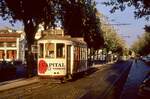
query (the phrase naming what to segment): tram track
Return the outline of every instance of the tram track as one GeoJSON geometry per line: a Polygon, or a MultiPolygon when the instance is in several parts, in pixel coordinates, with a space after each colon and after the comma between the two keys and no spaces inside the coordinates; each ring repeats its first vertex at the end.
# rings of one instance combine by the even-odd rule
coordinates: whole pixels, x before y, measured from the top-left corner
{"type": "MultiPolygon", "coordinates": [[[[112,91],[114,87],[118,82],[121,78],[123,76],[129,73],[126,72],[129,72],[130,69],[134,63],[135,62],[130,62],[132,63],[127,64],[129,63],[125,64],[129,66],[127,67],[123,70],[120,69],[119,72],[121,73],[120,76],[115,79],[109,87],[108,85],[108,89],[107,87],[105,92],[104,90],[104,94],[103,92],[102,96],[100,96],[101,98],[99,99],[108,99],[110,98],[106,96],[110,95],[108,94],[112,92],[110,91],[112,91]]],[[[126,77],[127,77],[127,76],[126,75],[126,77]]]]}
{"type": "Polygon", "coordinates": [[[112,94],[111,91],[114,90],[115,85],[116,85],[123,75],[124,75],[129,71],[132,64],[132,62],[128,63],[128,62],[123,65],[127,65],[127,67],[125,68],[119,66],[119,67],[120,68],[116,67],[111,66],[111,67],[107,69],[107,73],[105,74],[104,72],[103,75],[100,76],[102,76],[99,80],[103,82],[100,82],[104,84],[98,84],[97,87],[94,87],[94,85],[92,90],[92,88],[88,90],[84,93],[80,97],[79,99],[116,99],[114,98],[110,98],[109,95],[112,94]],[[116,73],[112,71],[114,70],[111,69],[113,69],[117,70],[116,73]]]}
{"type": "Polygon", "coordinates": [[[32,77],[34,78],[26,79],[19,79],[11,81],[1,82],[0,85],[0,99],[10,99],[10,96],[13,99],[21,99],[21,97],[34,97],[36,93],[39,93],[49,89],[51,89],[58,86],[60,83],[57,81],[54,82],[52,79],[47,80],[38,78],[39,77],[32,77]]]}

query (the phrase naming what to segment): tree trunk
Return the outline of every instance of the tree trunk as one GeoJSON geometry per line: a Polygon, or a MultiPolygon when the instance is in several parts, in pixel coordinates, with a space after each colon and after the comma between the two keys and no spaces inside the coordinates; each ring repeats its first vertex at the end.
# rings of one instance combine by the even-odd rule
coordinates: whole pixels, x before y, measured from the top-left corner
{"type": "Polygon", "coordinates": [[[24,25],[24,30],[26,34],[27,46],[27,50],[25,54],[25,56],[27,64],[26,77],[28,78],[33,76],[34,62],[34,57],[31,50],[31,45],[35,44],[34,43],[34,38],[37,30],[38,24],[34,25],[32,19],[28,19],[30,20],[25,20],[23,21],[24,25]]]}
{"type": "Polygon", "coordinates": [[[25,56],[27,57],[25,57],[26,59],[27,64],[26,77],[29,78],[33,76],[34,63],[33,65],[34,62],[34,60],[33,53],[31,51],[31,45],[33,44],[28,44],[28,49],[25,56]]]}

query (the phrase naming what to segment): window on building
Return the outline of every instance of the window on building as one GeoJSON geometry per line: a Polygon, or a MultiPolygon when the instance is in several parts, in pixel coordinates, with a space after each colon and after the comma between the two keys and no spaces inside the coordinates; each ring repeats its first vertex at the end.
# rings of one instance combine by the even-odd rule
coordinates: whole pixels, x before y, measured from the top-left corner
{"type": "Polygon", "coordinates": [[[4,52],[4,50],[0,50],[0,59],[3,59],[5,55],[4,52]]]}
{"type": "Polygon", "coordinates": [[[6,45],[8,47],[16,47],[16,42],[7,42],[6,45]]]}
{"type": "Polygon", "coordinates": [[[57,58],[64,58],[65,56],[65,44],[61,43],[57,43],[56,46],[56,54],[57,58]]]}
{"type": "Polygon", "coordinates": [[[54,44],[52,43],[46,43],[45,46],[46,57],[50,58],[54,58],[54,44]]]}
{"type": "Polygon", "coordinates": [[[16,59],[16,57],[17,51],[15,50],[7,50],[7,59],[12,59],[12,60],[16,59]]]}
{"type": "Polygon", "coordinates": [[[4,47],[4,42],[0,42],[0,47],[4,47]]]}
{"type": "Polygon", "coordinates": [[[39,58],[43,58],[43,56],[44,50],[43,52],[44,48],[44,44],[42,43],[40,43],[39,46],[39,58]]]}

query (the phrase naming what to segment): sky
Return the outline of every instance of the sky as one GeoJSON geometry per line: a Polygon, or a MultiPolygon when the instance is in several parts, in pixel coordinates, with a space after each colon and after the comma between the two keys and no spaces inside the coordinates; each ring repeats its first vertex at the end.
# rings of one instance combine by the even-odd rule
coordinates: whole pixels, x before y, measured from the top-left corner
{"type": "Polygon", "coordinates": [[[126,24],[131,24],[129,25],[123,25],[117,26],[119,25],[113,25],[113,26],[116,30],[119,35],[123,37],[123,38],[126,42],[129,47],[131,47],[131,45],[135,42],[133,41],[137,40],[138,36],[140,36],[144,33],[144,29],[143,29],[145,25],[150,25],[150,20],[149,22],[147,21],[143,18],[139,19],[135,19],[134,16],[134,10],[133,6],[132,8],[126,8],[123,12],[119,11],[119,10],[114,13],[113,14],[109,12],[111,8],[112,7],[107,7],[104,5],[100,3],[107,0],[96,0],[97,6],[96,6],[99,12],[101,13],[108,18],[108,22],[111,24],[117,24],[115,23],[126,24]]]}
{"type": "MultiPolygon", "coordinates": [[[[143,29],[145,25],[150,25],[150,20],[149,22],[144,19],[145,18],[139,19],[135,19],[134,17],[134,13],[133,15],[134,8],[126,8],[126,10],[122,12],[120,11],[116,11],[116,12],[112,14],[109,12],[111,8],[112,7],[106,7],[106,6],[101,4],[101,2],[106,1],[108,0],[96,0],[97,6],[96,6],[99,12],[106,16],[107,17],[110,24],[114,24],[118,23],[123,24],[131,24],[129,25],[119,25],[121,26],[113,25],[113,26],[116,30],[119,35],[123,37],[123,38],[129,46],[130,47],[133,43],[133,42],[138,39],[136,38],[144,33],[144,29],[143,29]]],[[[12,25],[7,21],[3,21],[0,17],[0,29],[7,28],[7,27],[19,30],[23,30],[23,27],[21,23],[19,22],[16,23],[14,27],[12,27],[12,25]]]]}
{"type": "Polygon", "coordinates": [[[21,22],[17,21],[14,25],[14,26],[11,25],[8,20],[6,20],[4,21],[0,16],[0,29],[10,28],[11,29],[19,30],[23,30],[23,26],[21,22]]]}

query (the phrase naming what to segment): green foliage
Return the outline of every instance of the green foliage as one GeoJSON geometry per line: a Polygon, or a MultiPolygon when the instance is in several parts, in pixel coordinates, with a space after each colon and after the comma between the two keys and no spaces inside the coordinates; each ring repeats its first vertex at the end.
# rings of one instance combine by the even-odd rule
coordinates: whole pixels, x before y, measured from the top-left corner
{"type": "Polygon", "coordinates": [[[1,0],[0,3],[0,14],[4,20],[7,19],[13,24],[16,20],[20,20],[23,24],[24,26],[24,30],[26,34],[26,37],[29,47],[32,43],[33,45],[35,33],[37,32],[38,26],[39,24],[43,22],[46,23],[43,25],[48,25],[50,22],[53,26],[54,14],[54,10],[51,8],[55,7],[53,6],[54,2],[50,0],[1,0]]]}
{"type": "Polygon", "coordinates": [[[115,30],[108,25],[103,28],[104,34],[104,38],[105,42],[104,45],[107,50],[108,51],[106,52],[111,51],[114,53],[122,54],[125,48],[124,49],[125,45],[125,44],[122,38],[117,34],[115,30]]]}
{"type": "Polygon", "coordinates": [[[4,20],[9,19],[12,24],[17,20],[20,20],[22,23],[23,21],[24,29],[29,46],[34,43],[34,38],[36,31],[37,33],[38,25],[42,23],[44,24],[44,28],[47,29],[51,27],[57,27],[58,23],[60,22],[65,31],[65,33],[70,35],[73,37],[84,37],[86,42],[87,42],[89,47],[93,47],[95,49],[101,48],[104,42],[101,29],[100,28],[100,23],[99,19],[96,15],[97,12],[95,2],[92,0],[0,0],[0,16],[2,16],[4,20]]]}
{"type": "Polygon", "coordinates": [[[139,39],[132,45],[132,49],[138,54],[142,55],[146,55],[150,53],[150,35],[149,28],[148,27],[150,26],[145,26],[145,33],[141,36],[143,37],[139,37],[139,39]]]}
{"type": "MultiPolygon", "coordinates": [[[[149,0],[109,0],[105,2],[102,3],[107,6],[111,6],[113,8],[109,11],[112,13],[113,13],[117,10],[119,10],[123,11],[128,7],[133,7],[135,8],[134,12],[135,18],[140,18],[144,17],[147,20],[149,20],[150,16],[150,4],[149,0]]],[[[150,26],[145,26],[145,28],[146,32],[142,38],[139,38],[139,40],[135,42],[133,46],[132,47],[133,50],[137,53],[139,53],[143,55],[143,54],[147,54],[150,53],[150,37],[149,39],[150,26]]]]}
{"type": "Polygon", "coordinates": [[[150,16],[150,4],[149,0],[110,0],[107,2],[102,3],[105,4],[107,6],[112,6],[112,10],[111,8],[110,12],[113,13],[117,10],[120,9],[122,11],[124,11],[126,7],[131,7],[132,5],[135,9],[134,13],[136,18],[139,18],[144,17],[148,20],[150,16]]]}
{"type": "Polygon", "coordinates": [[[150,33],[150,26],[146,25],[144,29],[146,30],[144,31],[150,33]]]}

